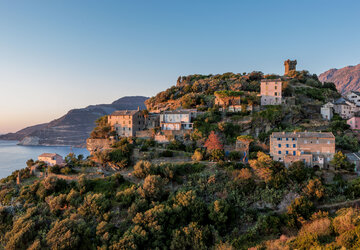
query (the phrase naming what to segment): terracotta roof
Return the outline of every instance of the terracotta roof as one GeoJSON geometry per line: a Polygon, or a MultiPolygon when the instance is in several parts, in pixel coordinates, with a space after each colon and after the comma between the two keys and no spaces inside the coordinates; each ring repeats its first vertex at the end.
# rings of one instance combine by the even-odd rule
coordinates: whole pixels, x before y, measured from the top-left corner
{"type": "Polygon", "coordinates": [[[271,136],[271,137],[282,138],[287,138],[285,137],[292,138],[335,138],[335,136],[330,132],[273,132],[271,136]]]}
{"type": "Polygon", "coordinates": [[[261,82],[280,82],[283,80],[279,79],[262,79],[261,82]]]}
{"type": "Polygon", "coordinates": [[[125,115],[127,116],[136,114],[139,111],[137,110],[118,110],[120,111],[115,111],[110,115],[113,116],[125,116],[125,115]]]}
{"type": "Polygon", "coordinates": [[[41,157],[48,157],[61,156],[55,153],[44,153],[38,156],[41,157]]]}
{"type": "Polygon", "coordinates": [[[195,113],[198,111],[194,110],[174,110],[172,111],[163,111],[162,114],[188,114],[195,113]]]}

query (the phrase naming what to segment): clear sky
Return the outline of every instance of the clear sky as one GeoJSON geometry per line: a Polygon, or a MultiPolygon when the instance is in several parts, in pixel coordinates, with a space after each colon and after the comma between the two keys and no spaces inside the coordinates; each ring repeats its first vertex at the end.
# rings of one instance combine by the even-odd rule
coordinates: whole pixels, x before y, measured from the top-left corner
{"type": "Polygon", "coordinates": [[[305,69],[318,74],[326,70],[360,63],[360,14],[360,1],[304,0],[300,1],[238,0],[190,0],[138,1],[124,0],[1,0],[0,5],[0,133],[13,132],[27,126],[49,121],[61,116],[71,109],[84,107],[91,104],[109,103],[125,95],[139,95],[152,96],[176,83],[177,76],[198,73],[202,74],[232,72],[239,73],[259,70],[265,73],[283,73],[283,61],[289,58],[298,60],[298,69],[305,69]]]}

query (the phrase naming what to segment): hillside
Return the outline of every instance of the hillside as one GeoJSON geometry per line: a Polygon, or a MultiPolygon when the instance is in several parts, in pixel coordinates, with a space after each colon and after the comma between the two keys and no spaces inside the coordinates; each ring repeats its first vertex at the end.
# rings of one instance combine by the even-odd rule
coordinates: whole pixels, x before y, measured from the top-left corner
{"type": "Polygon", "coordinates": [[[83,146],[86,140],[95,126],[95,120],[102,116],[110,114],[116,110],[137,109],[138,107],[145,108],[144,101],[148,98],[141,96],[131,96],[127,97],[124,97],[117,100],[110,104],[91,105],[85,108],[71,110],[65,115],[48,123],[28,127],[17,132],[0,136],[0,139],[5,140],[19,140],[25,145],[60,145],[83,146]]]}
{"type": "Polygon", "coordinates": [[[339,69],[331,69],[319,75],[319,80],[322,82],[334,82],[337,88],[340,93],[346,93],[350,91],[359,91],[360,89],[360,64],[359,64],[355,66],[349,66],[339,69]]]}
{"type": "Polygon", "coordinates": [[[149,109],[196,108],[201,111],[193,122],[193,129],[181,139],[173,137],[169,143],[164,144],[152,139],[136,138],[107,139],[111,133],[106,117],[99,120],[95,129],[98,146],[87,159],[70,154],[66,157],[64,166],[49,166],[44,162],[29,160],[26,168],[15,172],[0,181],[0,248],[12,249],[241,249],[309,249],[316,247],[327,249],[339,249],[344,246],[349,249],[357,249],[360,243],[360,212],[359,208],[339,209],[348,206],[358,204],[360,196],[360,183],[353,166],[339,150],[329,168],[309,167],[302,161],[295,161],[287,166],[269,156],[269,136],[272,132],[331,131],[336,137],[336,149],[357,152],[359,147],[355,134],[349,130],[345,120],[337,116],[331,121],[324,121],[318,112],[323,104],[339,96],[334,83],[321,84],[316,76],[304,71],[294,71],[287,77],[264,75],[260,72],[237,74],[228,73],[212,76],[192,75],[180,78],[176,85],[150,99],[146,103],[149,109]],[[259,85],[262,78],[282,77],[281,88],[285,104],[259,107],[259,85]],[[240,96],[244,107],[243,111],[223,112],[215,102],[215,96],[220,97],[240,96]],[[248,144],[247,161],[241,151],[234,146],[236,141],[248,144]]]}

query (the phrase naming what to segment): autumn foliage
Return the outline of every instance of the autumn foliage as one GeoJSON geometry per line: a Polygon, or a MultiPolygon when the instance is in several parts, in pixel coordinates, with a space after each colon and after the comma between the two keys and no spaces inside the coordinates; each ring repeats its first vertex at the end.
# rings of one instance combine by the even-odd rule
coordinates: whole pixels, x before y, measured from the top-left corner
{"type": "Polygon", "coordinates": [[[217,150],[223,150],[223,146],[220,140],[218,135],[213,131],[212,131],[209,136],[204,145],[206,147],[208,151],[217,150]]]}

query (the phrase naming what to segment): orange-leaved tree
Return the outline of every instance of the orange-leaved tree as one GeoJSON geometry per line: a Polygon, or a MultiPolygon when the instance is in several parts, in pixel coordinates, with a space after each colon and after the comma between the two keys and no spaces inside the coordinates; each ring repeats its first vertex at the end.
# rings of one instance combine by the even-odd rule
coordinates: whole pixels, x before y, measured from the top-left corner
{"type": "Polygon", "coordinates": [[[204,145],[207,149],[208,151],[217,150],[223,150],[223,146],[218,135],[213,131],[212,130],[209,136],[204,145]]]}

